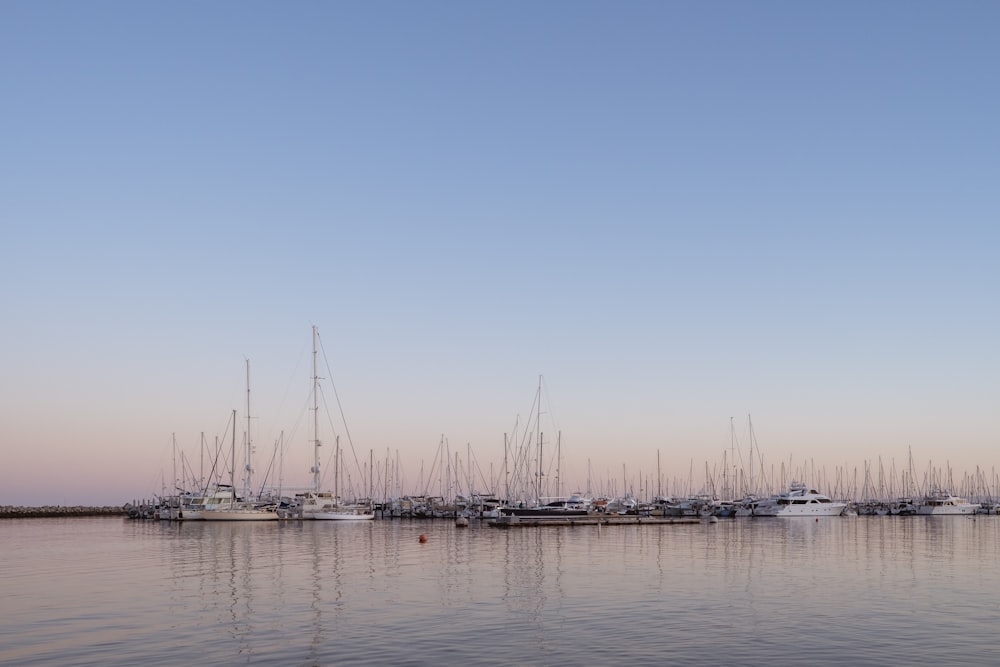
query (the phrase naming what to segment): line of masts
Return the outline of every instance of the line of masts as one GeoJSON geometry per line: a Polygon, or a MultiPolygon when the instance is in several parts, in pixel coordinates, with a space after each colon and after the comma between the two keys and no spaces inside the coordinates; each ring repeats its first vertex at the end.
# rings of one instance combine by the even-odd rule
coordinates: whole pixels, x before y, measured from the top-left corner
{"type": "MultiPolygon", "coordinates": [[[[630,476],[623,463],[620,481],[608,471],[605,483],[594,489],[590,459],[587,461],[586,487],[578,490],[589,496],[648,498],[653,495],[683,497],[706,494],[722,500],[762,497],[785,489],[791,481],[808,481],[837,498],[864,500],[929,493],[932,488],[947,488],[972,497],[1000,498],[1000,478],[994,470],[989,476],[977,467],[974,478],[967,475],[956,489],[950,465],[943,471],[931,465],[918,485],[911,454],[908,468],[896,474],[894,461],[887,477],[882,461],[878,460],[878,484],[872,478],[871,464],[865,461],[862,484],[857,483],[858,470],[839,466],[831,478],[824,467],[817,470],[814,463],[793,465],[791,459],[768,473],[748,415],[748,458],[744,464],[732,417],[729,450],[723,450],[721,469],[705,463],[704,482],[695,483],[693,460],[686,481],[677,477],[668,485],[661,470],[660,449],[656,450],[656,476],[630,476]]],[[[368,464],[358,464],[359,481],[366,480],[364,491],[353,495],[370,499],[432,494],[433,484],[437,480],[437,495],[488,495],[512,501],[539,502],[547,497],[564,497],[562,466],[562,432],[557,430],[555,452],[547,462],[542,417],[543,379],[540,375],[529,419],[522,430],[518,417],[512,434],[503,434],[503,462],[498,474],[490,463],[488,475],[481,469],[470,444],[466,444],[466,458],[463,462],[458,451],[452,453],[443,434],[430,469],[426,472],[422,463],[415,487],[406,484],[398,451],[394,456],[387,449],[385,459],[377,465],[371,449],[368,464]]],[[[318,327],[312,326],[312,390],[313,434],[312,491],[319,493],[323,483],[319,418],[320,407],[319,342],[318,327]]],[[[246,419],[243,498],[253,497],[253,458],[250,365],[246,360],[246,419]]],[[[210,475],[189,476],[198,490],[205,491],[226,467],[230,471],[230,486],[235,490],[236,428],[232,428],[230,461],[221,460],[218,436],[210,475]]],[[[341,493],[341,454],[338,435],[332,457],[334,498],[341,493]]],[[[177,444],[174,437],[174,488],[187,489],[189,468],[181,452],[182,480],[178,480],[176,465],[177,444]]],[[[204,471],[206,443],[202,432],[200,471],[204,471]]],[[[234,409],[231,423],[235,427],[237,413],[234,409]]],[[[283,441],[275,443],[275,457],[283,441]]]]}
{"type": "MultiPolygon", "coordinates": [[[[790,461],[768,466],[756,457],[753,487],[749,485],[749,473],[731,465],[729,452],[724,452],[721,467],[705,463],[703,475],[695,475],[693,463],[685,476],[667,477],[661,470],[661,453],[657,449],[655,474],[630,473],[623,463],[615,475],[609,469],[594,482],[589,459],[585,484],[578,490],[594,497],[630,497],[648,501],[652,496],[671,497],[711,496],[723,500],[737,500],[749,496],[764,497],[783,490],[793,481],[804,481],[835,498],[850,500],[889,500],[899,497],[915,497],[928,494],[934,489],[948,489],[963,497],[1000,499],[1000,476],[997,471],[978,468],[957,478],[949,465],[939,468],[928,462],[925,472],[918,474],[912,461],[900,469],[895,462],[865,462],[862,468],[839,466],[831,470],[809,461],[797,465],[790,461]]],[[[365,488],[354,496],[374,499],[407,496],[490,496],[512,501],[521,500],[528,502],[566,494],[558,470],[560,455],[545,462],[545,447],[537,447],[535,439],[542,439],[544,432],[535,428],[527,446],[536,455],[527,467],[524,452],[510,447],[511,435],[505,434],[505,460],[498,470],[493,464],[483,465],[477,459],[475,449],[468,443],[459,451],[453,451],[446,437],[442,436],[430,466],[421,465],[418,477],[408,482],[399,451],[388,451],[376,462],[374,450],[360,470],[365,488]]],[[[192,490],[209,486],[208,480],[218,480],[220,471],[229,468],[231,485],[235,482],[236,432],[230,434],[231,452],[229,462],[219,456],[217,436],[215,459],[208,474],[194,474],[184,453],[178,452],[182,479],[178,480],[175,471],[175,488],[192,490]]],[[[252,494],[250,467],[243,485],[243,496],[252,494]]],[[[202,462],[208,445],[201,435],[202,462]]],[[[252,455],[252,440],[248,437],[247,456],[252,455]]]]}

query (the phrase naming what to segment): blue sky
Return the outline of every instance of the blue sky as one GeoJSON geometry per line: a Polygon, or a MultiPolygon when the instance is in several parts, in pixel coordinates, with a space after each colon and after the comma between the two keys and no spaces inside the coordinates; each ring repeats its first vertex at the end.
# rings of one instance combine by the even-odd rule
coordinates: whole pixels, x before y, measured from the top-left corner
{"type": "Polygon", "coordinates": [[[730,417],[742,425],[751,413],[766,464],[857,469],[878,458],[968,471],[997,465],[998,180],[997,4],[984,2],[795,3],[791,2],[236,3],[6,2],[0,5],[0,82],[4,91],[0,199],[3,230],[0,420],[0,503],[117,502],[158,491],[174,437],[194,457],[202,431],[213,438],[244,399],[244,359],[250,358],[258,443],[295,433],[285,464],[286,480],[307,483],[310,453],[301,411],[309,392],[310,326],[318,325],[359,457],[399,455],[414,482],[445,436],[453,450],[500,463],[504,433],[529,407],[542,374],[564,442],[565,477],[649,475],[660,452],[665,479],[686,481],[730,446],[730,417]]]}

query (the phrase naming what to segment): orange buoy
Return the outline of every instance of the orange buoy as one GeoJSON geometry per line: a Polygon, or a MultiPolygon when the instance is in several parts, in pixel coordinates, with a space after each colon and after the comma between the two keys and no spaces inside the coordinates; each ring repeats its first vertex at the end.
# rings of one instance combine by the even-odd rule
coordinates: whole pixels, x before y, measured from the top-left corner
{"type": "Polygon", "coordinates": [[[425,534],[421,534],[419,537],[419,542],[422,543],[426,543],[427,541],[427,537],[425,534]]]}

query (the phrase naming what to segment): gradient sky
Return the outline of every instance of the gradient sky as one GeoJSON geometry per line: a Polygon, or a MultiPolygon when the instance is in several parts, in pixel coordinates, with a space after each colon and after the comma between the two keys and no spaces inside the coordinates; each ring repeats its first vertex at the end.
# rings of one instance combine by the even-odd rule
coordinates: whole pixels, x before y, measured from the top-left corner
{"type": "Polygon", "coordinates": [[[451,452],[499,468],[505,433],[526,417],[542,374],[553,427],[561,431],[566,485],[656,475],[657,461],[673,492],[700,485],[731,444],[731,419],[745,449],[749,414],[766,466],[863,472],[864,464],[951,468],[956,476],[1000,465],[998,405],[1000,106],[997,2],[423,2],[93,2],[9,0],[0,4],[0,216],[3,231],[0,309],[0,504],[116,504],[157,493],[171,474],[173,438],[197,467],[200,438],[221,436],[233,408],[245,419],[245,358],[251,363],[254,439],[263,458],[285,433],[284,483],[308,485],[311,456],[311,326],[317,324],[358,458],[399,459],[410,492],[446,437],[451,452]]]}

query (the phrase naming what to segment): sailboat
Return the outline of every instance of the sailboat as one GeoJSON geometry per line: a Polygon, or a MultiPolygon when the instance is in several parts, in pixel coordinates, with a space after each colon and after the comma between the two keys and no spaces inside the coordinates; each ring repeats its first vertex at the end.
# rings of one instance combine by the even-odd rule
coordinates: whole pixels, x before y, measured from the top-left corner
{"type": "MultiPolygon", "coordinates": [[[[252,491],[252,452],[250,422],[250,385],[249,362],[247,360],[247,418],[245,472],[243,496],[243,500],[237,499],[235,491],[235,467],[236,447],[235,428],[233,428],[230,472],[231,480],[230,487],[231,493],[228,504],[221,503],[213,507],[202,510],[200,518],[204,520],[225,521],[261,521],[278,520],[279,516],[275,506],[268,504],[255,503],[250,500],[252,491]]],[[[235,425],[235,409],[233,420],[235,425]]]]}
{"type": "Polygon", "coordinates": [[[321,483],[319,449],[321,445],[318,433],[318,410],[319,380],[317,363],[318,353],[317,343],[318,335],[317,327],[313,324],[313,364],[314,462],[311,471],[313,475],[313,489],[300,498],[303,508],[302,515],[304,519],[327,520],[346,520],[353,521],[374,519],[374,512],[370,504],[353,503],[349,504],[342,503],[338,494],[340,462],[339,438],[336,439],[334,478],[334,490],[332,494],[320,490],[321,483]]]}
{"type": "MultiPolygon", "coordinates": [[[[522,519],[529,519],[533,522],[549,520],[563,520],[589,516],[593,509],[593,499],[587,494],[575,493],[568,497],[559,496],[553,497],[544,497],[543,488],[543,479],[545,478],[543,448],[543,434],[541,430],[542,377],[539,376],[538,390],[533,408],[535,428],[534,451],[534,469],[530,492],[531,498],[528,503],[520,502],[516,506],[509,504],[499,508],[499,515],[494,521],[499,524],[516,523],[522,519]]],[[[556,493],[561,494],[558,469],[556,475],[556,493]]],[[[519,456],[520,460],[527,461],[528,456],[519,456]]],[[[561,449],[561,444],[557,439],[557,446],[561,449]]],[[[512,495],[508,489],[508,498],[512,495]]]]}

